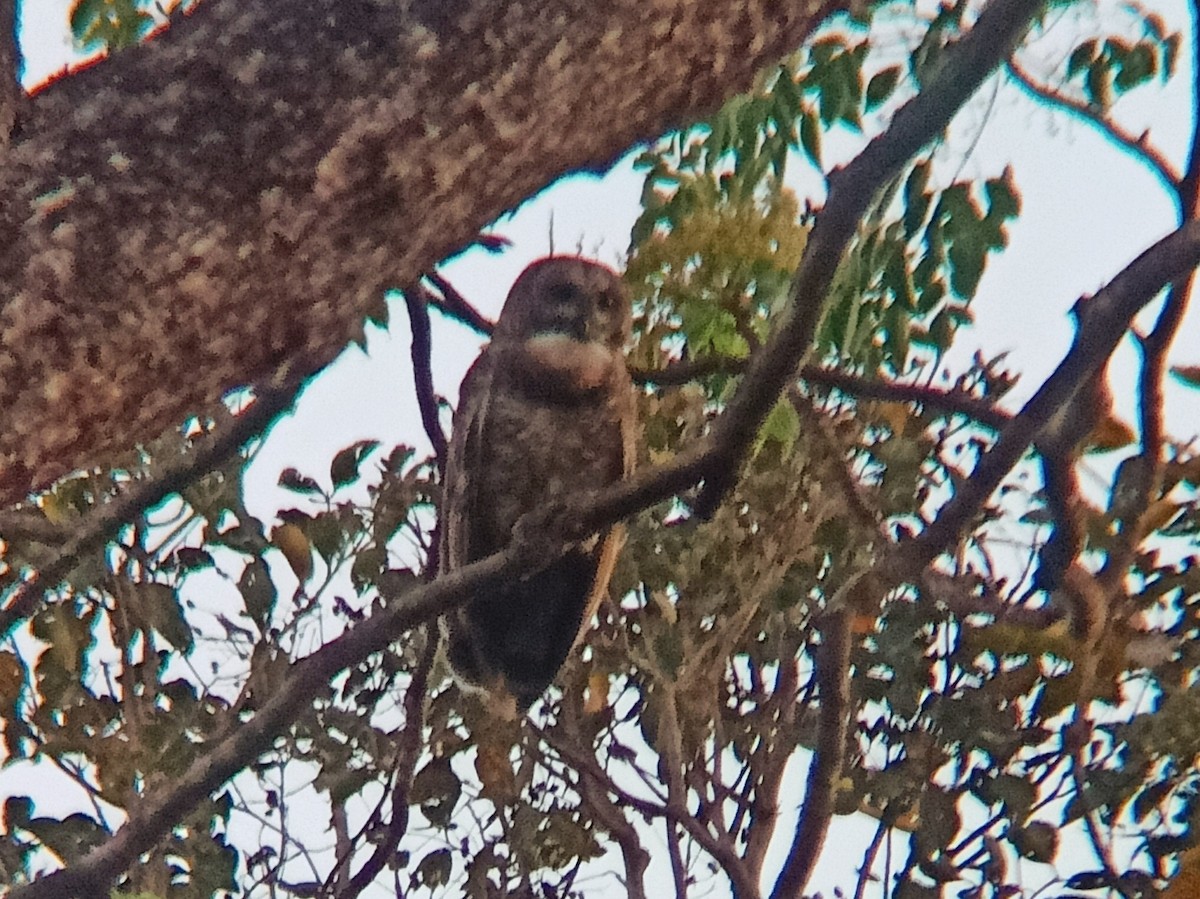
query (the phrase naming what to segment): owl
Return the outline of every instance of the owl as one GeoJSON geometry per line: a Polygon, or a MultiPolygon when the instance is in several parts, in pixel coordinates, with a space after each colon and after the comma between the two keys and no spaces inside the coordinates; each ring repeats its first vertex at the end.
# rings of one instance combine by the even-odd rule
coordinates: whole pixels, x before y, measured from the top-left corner
{"type": "MultiPolygon", "coordinates": [[[[603,265],[577,257],[552,256],[530,264],[511,288],[489,343],[464,378],[450,442],[440,516],[440,572],[448,572],[505,548],[523,514],[616,482],[631,471],[634,455],[635,395],[622,352],[631,332],[630,300],[617,274],[603,265]]],[[[500,706],[525,712],[547,689],[589,622],[608,585],[624,532],[615,526],[576,545],[545,568],[521,580],[482,592],[441,620],[447,659],[462,686],[484,690],[500,706]]]]}

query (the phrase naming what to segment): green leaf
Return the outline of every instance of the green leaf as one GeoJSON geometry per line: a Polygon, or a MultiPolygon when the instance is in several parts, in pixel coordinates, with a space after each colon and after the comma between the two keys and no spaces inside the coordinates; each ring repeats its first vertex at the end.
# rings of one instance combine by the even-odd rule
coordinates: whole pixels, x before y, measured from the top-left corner
{"type": "Polygon", "coordinates": [[[1089,39],[1074,49],[1068,58],[1067,71],[1068,79],[1072,78],[1090,67],[1096,59],[1098,45],[1096,39],[1089,39]]]}
{"type": "Polygon", "coordinates": [[[1131,49],[1124,57],[1118,66],[1118,70],[1114,80],[1114,86],[1121,92],[1127,91],[1153,78],[1157,72],[1157,60],[1153,49],[1147,42],[1140,42],[1131,49]]]}
{"type": "Polygon", "coordinates": [[[887,100],[893,92],[898,82],[901,71],[899,66],[893,66],[876,73],[868,82],[865,94],[865,104],[868,111],[873,110],[887,100]]]}
{"type": "Polygon", "coordinates": [[[376,583],[387,562],[387,554],[385,546],[370,546],[357,554],[351,567],[351,581],[357,591],[361,593],[376,583]]]}
{"type": "Polygon", "coordinates": [[[137,597],[136,605],[141,613],[142,623],[151,628],[182,653],[189,653],[193,647],[193,633],[187,623],[182,605],[175,589],[165,584],[155,583],[140,583],[133,586],[137,597]]]}
{"type": "Polygon", "coordinates": [[[257,554],[268,546],[268,542],[265,536],[262,523],[259,519],[247,515],[245,520],[239,522],[233,526],[210,537],[208,542],[216,545],[225,546],[238,552],[251,555],[257,554]]]}
{"type": "Polygon", "coordinates": [[[320,486],[315,480],[301,474],[297,469],[288,467],[280,475],[278,484],[286,489],[299,493],[313,495],[322,493],[320,486]]]}
{"type": "Polygon", "coordinates": [[[3,822],[6,829],[9,833],[18,828],[24,828],[31,818],[35,806],[31,797],[20,795],[16,795],[6,798],[3,809],[3,822]]]}
{"type": "Polygon", "coordinates": [[[255,557],[247,564],[238,582],[238,588],[242,596],[247,615],[263,630],[267,629],[277,596],[277,590],[270,577],[269,570],[261,557],[255,557]]]}
{"type": "Polygon", "coordinates": [[[1084,92],[1090,103],[1102,110],[1108,109],[1111,104],[1111,70],[1110,63],[1103,58],[1099,58],[1087,70],[1084,86],[1084,92]]]}
{"type": "Polygon", "coordinates": [[[815,167],[822,169],[821,153],[822,147],[822,131],[820,122],[816,113],[811,107],[806,107],[800,119],[800,142],[805,154],[815,167]]]}
{"type": "Polygon", "coordinates": [[[904,191],[904,207],[903,221],[905,238],[909,239],[916,234],[927,215],[931,197],[927,189],[932,166],[928,161],[923,161],[914,166],[905,182],[904,191]]]}
{"type": "Polygon", "coordinates": [[[1003,177],[986,180],[984,187],[988,202],[989,214],[993,212],[1005,219],[1012,219],[1017,217],[1020,211],[1021,203],[1020,193],[1012,179],[1011,171],[1006,170],[1003,177]]]}
{"type": "Polygon", "coordinates": [[[961,297],[969,298],[974,296],[983,273],[986,260],[986,246],[974,239],[976,235],[970,231],[955,240],[951,246],[948,254],[951,270],[950,285],[952,290],[961,297]]]}
{"type": "Polygon", "coordinates": [[[418,805],[425,816],[434,826],[443,828],[449,825],[451,817],[462,791],[461,781],[453,771],[448,757],[434,757],[414,777],[409,799],[414,804],[418,805]]]}
{"type": "Polygon", "coordinates": [[[332,482],[335,489],[351,483],[357,479],[363,461],[381,445],[379,440],[362,440],[338,452],[331,463],[330,472],[332,482]]]}
{"type": "Polygon", "coordinates": [[[184,547],[177,550],[174,555],[180,570],[187,572],[195,571],[207,568],[215,567],[215,563],[211,555],[203,549],[190,547],[184,547]]]}
{"type": "Polygon", "coordinates": [[[89,851],[105,842],[110,835],[107,830],[87,815],[80,813],[74,813],[60,820],[42,817],[30,820],[23,826],[32,833],[46,846],[66,862],[75,861],[89,851]]]}
{"type": "Polygon", "coordinates": [[[1038,863],[1049,864],[1054,861],[1058,847],[1058,829],[1045,822],[1032,822],[1024,827],[1015,827],[1010,830],[1010,838],[1020,855],[1038,863]]]}
{"type": "Polygon", "coordinates": [[[422,885],[432,890],[448,883],[452,873],[453,859],[450,850],[445,848],[441,848],[428,853],[417,866],[416,877],[422,885]]]}
{"type": "Polygon", "coordinates": [[[759,436],[760,446],[770,441],[778,442],[786,454],[791,452],[800,433],[800,423],[798,414],[792,404],[785,399],[780,399],[771,410],[760,431],[759,436]]]}

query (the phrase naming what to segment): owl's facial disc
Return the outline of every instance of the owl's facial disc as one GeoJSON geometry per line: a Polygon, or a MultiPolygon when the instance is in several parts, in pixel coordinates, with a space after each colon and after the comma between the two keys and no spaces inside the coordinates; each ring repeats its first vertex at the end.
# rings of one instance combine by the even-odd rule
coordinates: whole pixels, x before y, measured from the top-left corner
{"type": "Polygon", "coordinates": [[[560,282],[549,287],[546,292],[549,301],[541,303],[533,308],[531,316],[532,331],[537,334],[561,334],[579,341],[587,340],[588,323],[592,310],[592,300],[579,286],[569,282],[560,282]]]}

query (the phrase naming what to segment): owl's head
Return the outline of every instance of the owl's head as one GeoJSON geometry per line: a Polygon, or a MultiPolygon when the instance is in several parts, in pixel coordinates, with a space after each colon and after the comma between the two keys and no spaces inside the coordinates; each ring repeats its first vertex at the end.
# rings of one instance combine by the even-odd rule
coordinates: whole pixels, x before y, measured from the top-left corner
{"type": "Polygon", "coordinates": [[[539,336],[563,336],[579,342],[600,344],[619,352],[629,340],[631,331],[631,304],[629,295],[616,272],[601,264],[573,256],[552,256],[534,262],[523,271],[510,290],[492,338],[499,341],[522,341],[539,336]]]}

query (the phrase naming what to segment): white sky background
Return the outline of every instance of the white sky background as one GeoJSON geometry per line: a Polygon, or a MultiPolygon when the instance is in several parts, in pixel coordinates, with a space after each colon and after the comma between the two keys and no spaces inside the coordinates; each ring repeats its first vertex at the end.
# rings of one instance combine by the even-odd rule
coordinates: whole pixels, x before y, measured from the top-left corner
{"type": "MultiPolygon", "coordinates": [[[[1022,216],[1011,226],[1009,251],[991,258],[973,309],[977,326],[961,334],[949,362],[959,371],[977,347],[988,357],[1008,350],[1010,368],[1023,374],[1014,401],[1026,400],[1063,356],[1074,333],[1068,310],[1081,294],[1093,293],[1136,255],[1176,226],[1174,206],[1150,173],[1084,125],[1044,111],[1011,87],[989,103],[992,82],[957,120],[951,144],[943,153],[943,179],[995,176],[1010,162],[1023,197],[1022,216]],[[959,167],[965,149],[975,142],[976,148],[959,167]]],[[[390,331],[370,330],[367,353],[351,348],[303,394],[295,414],[277,423],[256,462],[247,489],[247,506],[270,526],[275,510],[295,499],[275,486],[279,471],[291,465],[325,482],[332,454],[360,438],[375,438],[389,446],[400,441],[428,451],[415,403],[404,304],[393,303],[390,331]]],[[[500,257],[473,250],[443,269],[449,280],[487,315],[496,316],[509,285],[524,266],[553,248],[561,252],[579,250],[619,268],[637,212],[641,181],[626,159],[604,178],[585,176],[564,180],[497,223],[494,230],[515,244],[500,257]]],[[[1116,110],[1119,120],[1135,134],[1149,127],[1152,140],[1181,168],[1191,130],[1189,41],[1184,39],[1177,77],[1166,89],[1142,89],[1116,110]]],[[[25,0],[23,41],[28,85],[63,67],[73,51],[66,27],[68,0],[25,0]]],[[[433,313],[434,377],[437,391],[456,403],[458,383],[477,353],[479,341],[470,331],[433,313]]],[[[872,828],[856,821],[838,818],[810,891],[852,888],[855,866],[872,828]]],[[[1171,434],[1188,439],[1200,429],[1200,393],[1167,383],[1167,421],[1171,434]]],[[[1128,421],[1136,415],[1135,380],[1137,354],[1127,339],[1111,369],[1117,410],[1128,421]]],[[[1200,303],[1195,302],[1175,344],[1175,364],[1200,364],[1200,303]]],[[[797,161],[791,176],[798,193],[820,199],[820,182],[813,171],[797,161]]],[[[1183,2],[1165,2],[1161,4],[1170,27],[1188,27],[1183,2]]],[[[859,138],[846,136],[827,139],[826,151],[852,152],[859,138]]],[[[0,798],[29,789],[0,770],[0,798]]],[[[793,814],[803,796],[785,797],[784,815],[793,814]]],[[[1073,861],[1059,857],[1066,870],[1073,861]]]]}

